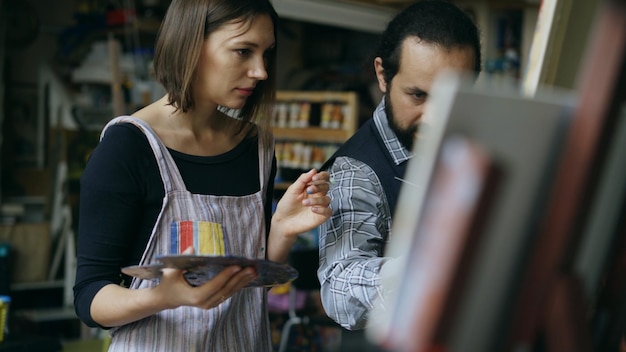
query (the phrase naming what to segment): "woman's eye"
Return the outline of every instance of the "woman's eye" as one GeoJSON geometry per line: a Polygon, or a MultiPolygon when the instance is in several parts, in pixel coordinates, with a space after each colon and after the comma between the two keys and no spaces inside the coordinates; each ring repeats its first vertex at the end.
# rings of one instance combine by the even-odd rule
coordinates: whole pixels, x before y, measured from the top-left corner
{"type": "Polygon", "coordinates": [[[238,50],[234,50],[241,56],[248,56],[251,52],[251,50],[247,49],[236,49],[238,50]]]}

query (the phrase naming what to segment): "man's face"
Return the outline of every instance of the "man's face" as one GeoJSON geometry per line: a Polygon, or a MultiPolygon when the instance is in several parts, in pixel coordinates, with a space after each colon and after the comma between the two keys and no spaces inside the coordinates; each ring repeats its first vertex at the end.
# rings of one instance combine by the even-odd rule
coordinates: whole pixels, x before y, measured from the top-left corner
{"type": "Polygon", "coordinates": [[[475,61],[473,48],[469,47],[446,49],[433,44],[421,41],[416,36],[405,39],[402,45],[399,68],[397,73],[389,83],[384,80],[384,70],[381,59],[377,57],[374,62],[375,69],[380,89],[385,94],[386,113],[391,127],[398,137],[400,141],[408,150],[412,150],[413,144],[419,133],[420,126],[427,125],[428,121],[423,115],[431,85],[438,74],[447,70],[473,71],[475,61]]]}

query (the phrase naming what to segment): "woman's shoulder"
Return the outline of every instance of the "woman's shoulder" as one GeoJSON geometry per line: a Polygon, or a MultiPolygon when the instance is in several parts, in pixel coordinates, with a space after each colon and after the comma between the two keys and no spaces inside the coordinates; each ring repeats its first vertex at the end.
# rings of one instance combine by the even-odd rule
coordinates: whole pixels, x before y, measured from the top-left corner
{"type": "Polygon", "coordinates": [[[103,130],[101,142],[109,141],[114,140],[118,143],[136,143],[146,141],[146,136],[136,124],[130,121],[118,120],[117,122],[109,125],[103,130]]]}
{"type": "Polygon", "coordinates": [[[131,123],[123,122],[108,125],[106,132],[90,154],[83,178],[87,180],[97,180],[102,179],[117,180],[129,178],[129,175],[138,175],[149,170],[152,163],[156,163],[151,157],[152,153],[146,137],[139,129],[139,128],[131,123]]]}
{"type": "Polygon", "coordinates": [[[137,158],[148,157],[152,152],[148,138],[140,128],[132,122],[122,121],[108,125],[104,131],[100,140],[94,151],[102,156],[109,157],[114,157],[120,160],[129,160],[133,163],[137,158]]]}

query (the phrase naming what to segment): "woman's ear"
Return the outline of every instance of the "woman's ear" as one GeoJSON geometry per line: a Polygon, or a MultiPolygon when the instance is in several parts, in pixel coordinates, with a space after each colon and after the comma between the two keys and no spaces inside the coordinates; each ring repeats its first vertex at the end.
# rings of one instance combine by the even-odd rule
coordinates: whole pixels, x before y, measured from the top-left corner
{"type": "Polygon", "coordinates": [[[379,88],[382,93],[386,93],[387,91],[387,83],[384,76],[384,68],[382,64],[382,60],[379,56],[374,59],[374,67],[376,76],[378,83],[379,88]]]}

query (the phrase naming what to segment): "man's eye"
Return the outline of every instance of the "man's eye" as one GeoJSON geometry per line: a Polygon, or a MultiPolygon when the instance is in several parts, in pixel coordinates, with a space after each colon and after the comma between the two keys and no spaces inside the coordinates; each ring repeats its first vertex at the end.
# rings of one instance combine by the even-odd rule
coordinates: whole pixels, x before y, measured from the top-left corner
{"type": "Polygon", "coordinates": [[[413,97],[417,100],[423,101],[424,99],[425,101],[428,96],[428,94],[424,92],[416,92],[418,93],[413,93],[413,97]]]}

